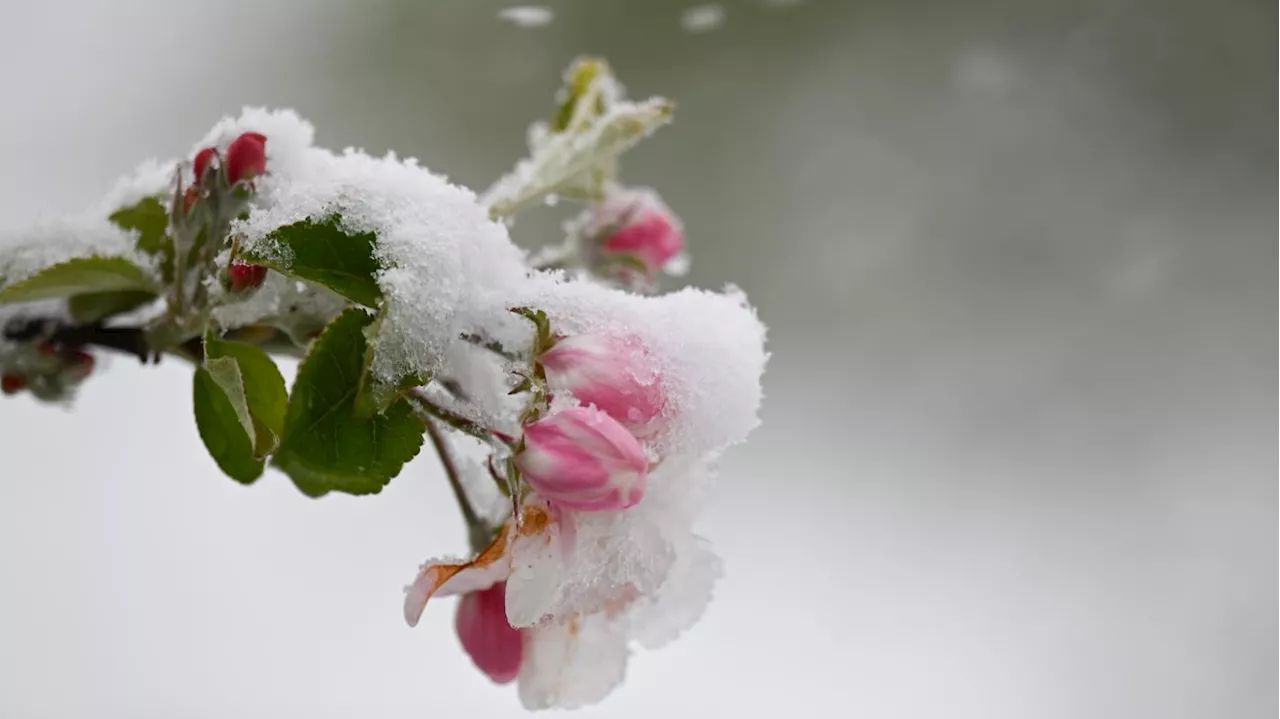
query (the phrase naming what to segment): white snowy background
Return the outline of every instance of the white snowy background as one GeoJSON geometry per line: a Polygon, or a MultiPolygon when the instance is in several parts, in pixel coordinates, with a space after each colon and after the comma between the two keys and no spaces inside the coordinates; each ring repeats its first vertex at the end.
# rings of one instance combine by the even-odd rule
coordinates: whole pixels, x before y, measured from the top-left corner
{"type": "MultiPolygon", "coordinates": [[[[702,524],[728,569],[706,618],[680,642],[634,659],[626,685],[583,717],[816,716],[1007,719],[1276,716],[1276,269],[1273,68],[1275,6],[1249,2],[724,2],[718,23],[691,34],[680,21],[695,2],[551,2],[552,23],[531,28],[498,19],[503,3],[470,1],[183,2],[79,0],[7,6],[0,52],[0,223],[14,225],[88,205],[141,158],[180,154],[217,119],[247,103],[294,107],[317,124],[320,145],[394,149],[480,189],[520,154],[525,123],[547,112],[559,70],[579,51],[607,54],[635,95],[665,93],[679,102],[677,121],[626,159],[626,178],[658,186],[686,223],[695,259],[690,283],[744,286],[772,330],[763,428],[726,458],[718,500],[702,524]]],[[[512,688],[492,688],[463,656],[452,630],[452,603],[433,604],[415,631],[401,620],[401,589],[426,555],[464,549],[464,533],[437,467],[426,453],[376,498],[305,499],[278,473],[246,489],[223,477],[204,452],[191,419],[189,369],[176,360],[155,369],[116,357],[66,411],[21,398],[0,405],[0,717],[493,717],[522,715],[512,688]]],[[[551,214],[516,227],[525,243],[556,227],[551,214]]]]}

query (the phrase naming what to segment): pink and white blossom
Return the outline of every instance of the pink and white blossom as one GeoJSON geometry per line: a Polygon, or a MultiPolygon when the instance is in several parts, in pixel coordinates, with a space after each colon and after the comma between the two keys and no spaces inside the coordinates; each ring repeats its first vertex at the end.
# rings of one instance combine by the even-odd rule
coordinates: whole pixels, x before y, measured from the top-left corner
{"type": "MultiPolygon", "coordinates": [[[[531,708],[580,706],[601,699],[621,681],[631,649],[658,646],[694,624],[705,608],[720,568],[715,556],[694,531],[695,519],[712,483],[709,469],[726,448],[743,440],[758,422],[765,331],[742,291],[710,292],[692,289],[647,297],[566,273],[528,271],[525,254],[509,240],[506,224],[492,221],[489,206],[413,162],[394,157],[374,158],[361,152],[333,153],[313,145],[313,128],[292,114],[254,111],[220,124],[190,152],[208,146],[223,147],[246,131],[270,136],[270,174],[258,181],[250,214],[234,224],[244,249],[260,256],[281,250],[273,239],[276,228],[324,213],[340,213],[349,231],[375,233],[382,272],[375,278],[387,301],[383,330],[373,344],[372,375],[388,383],[415,372],[456,379],[470,396],[507,398],[470,407],[468,416],[515,435],[527,396],[505,396],[506,361],[459,338],[477,332],[515,353],[529,346],[529,324],[508,311],[513,305],[545,310],[554,332],[571,336],[594,335],[634,340],[655,363],[664,398],[656,431],[644,437],[643,452],[661,462],[645,472],[642,501],[622,511],[584,511],[547,501],[555,494],[549,484],[526,494],[489,547],[472,558],[429,561],[418,573],[405,600],[406,619],[415,623],[433,595],[466,595],[502,584],[507,621],[524,635],[517,685],[522,703],[531,708]]],[[[683,233],[627,234],[626,229],[655,206],[674,230],[680,224],[650,191],[610,189],[606,200],[574,227],[575,246],[592,269],[631,253],[649,268],[671,270],[683,247],[683,233]]],[[[239,303],[238,325],[277,313],[276,289],[294,284],[271,282],[239,303]]],[[[605,417],[607,402],[571,398],[566,379],[549,370],[557,415],[593,403],[605,417]]],[[[466,488],[477,506],[511,506],[488,477],[466,488]]],[[[172,178],[163,172],[132,197],[154,193],[172,178]]],[[[134,237],[118,233],[116,254],[133,252],[134,237]]],[[[40,265],[67,259],[45,246],[40,265]]],[[[623,417],[614,416],[615,428],[637,432],[623,417]]]]}
{"type": "Polygon", "coordinates": [[[644,449],[628,429],[604,412],[594,407],[571,407],[528,425],[524,429],[524,448],[516,457],[515,461],[523,476],[539,495],[559,506],[580,511],[604,511],[625,509],[638,503],[644,495],[648,470],[648,461],[644,449]]]}
{"type": "Polygon", "coordinates": [[[638,340],[586,334],[567,337],[558,341],[539,358],[553,389],[567,390],[584,405],[592,405],[611,416],[638,437],[644,437],[652,433],[665,405],[665,395],[657,365],[638,340]]]}
{"type": "MultiPolygon", "coordinates": [[[[651,649],[663,645],[697,621],[706,606],[720,566],[703,541],[688,530],[689,516],[678,491],[625,512],[581,513],[556,508],[534,495],[524,501],[516,518],[508,518],[489,547],[470,560],[434,560],[423,565],[405,599],[405,617],[413,626],[431,597],[464,594],[464,603],[479,592],[505,592],[505,620],[520,630],[522,641],[517,683],[520,700],[527,709],[580,707],[602,700],[623,681],[633,642],[651,649]],[[582,525],[584,533],[574,537],[573,524],[582,525]]],[[[700,482],[696,473],[665,476],[663,483],[676,490],[683,481],[700,482]]]]}

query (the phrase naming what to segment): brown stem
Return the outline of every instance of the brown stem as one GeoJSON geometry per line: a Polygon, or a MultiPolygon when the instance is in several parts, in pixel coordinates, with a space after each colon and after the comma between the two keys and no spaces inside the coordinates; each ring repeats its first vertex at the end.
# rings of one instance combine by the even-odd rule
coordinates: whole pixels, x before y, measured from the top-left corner
{"type": "Polygon", "coordinates": [[[477,333],[464,333],[459,337],[469,343],[488,350],[500,356],[509,361],[514,362],[518,361],[522,358],[519,354],[505,349],[501,343],[494,340],[490,340],[477,333]]]}
{"type": "Polygon", "coordinates": [[[431,401],[421,389],[416,389],[407,395],[415,401],[425,413],[455,428],[483,441],[488,441],[495,436],[501,436],[486,427],[457,413],[442,407],[431,401]]]}
{"type": "Polygon", "coordinates": [[[12,323],[4,328],[4,339],[16,341],[42,341],[61,346],[76,348],[88,345],[104,347],[135,356],[145,363],[154,357],[158,362],[158,353],[154,352],[148,344],[145,331],[132,327],[105,327],[98,323],[83,325],[68,325],[52,319],[37,318],[12,323]]]}

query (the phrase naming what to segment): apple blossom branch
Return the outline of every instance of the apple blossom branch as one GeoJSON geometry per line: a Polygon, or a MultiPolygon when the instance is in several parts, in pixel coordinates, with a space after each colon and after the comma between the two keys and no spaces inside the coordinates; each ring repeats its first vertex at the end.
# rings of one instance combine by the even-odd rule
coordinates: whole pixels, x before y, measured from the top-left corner
{"type": "Polygon", "coordinates": [[[409,160],[314,147],[314,128],[290,111],[251,110],[218,123],[185,159],[141,169],[86,220],[48,237],[33,232],[20,253],[0,257],[0,304],[33,303],[14,313],[0,341],[0,384],[5,395],[26,392],[45,402],[66,398],[94,367],[86,348],[100,347],[152,362],[169,353],[193,362],[193,410],[201,439],[224,474],[246,485],[258,480],[269,462],[307,495],[379,493],[430,441],[466,524],[473,559],[426,561],[406,596],[405,615],[413,625],[433,594],[459,594],[457,630],[466,654],[496,683],[518,681],[521,702],[528,708],[576,707],[602,700],[621,680],[631,645],[657,646],[697,621],[720,569],[692,525],[714,458],[756,426],[764,360],[764,329],[740,290],[657,293],[660,273],[677,274],[686,264],[683,226],[653,190],[621,184],[618,155],[670,119],[672,104],[661,98],[629,102],[605,62],[586,57],[569,68],[553,117],[530,128],[528,156],[480,196],[409,160]],[[562,199],[583,202],[554,252],[531,258],[509,236],[513,211],[562,199]],[[493,484],[465,482],[473,469],[450,430],[479,440],[493,484]],[[302,359],[290,388],[275,361],[281,355],[302,359]],[[86,241],[65,248],[50,240],[78,234],[86,241]]]}

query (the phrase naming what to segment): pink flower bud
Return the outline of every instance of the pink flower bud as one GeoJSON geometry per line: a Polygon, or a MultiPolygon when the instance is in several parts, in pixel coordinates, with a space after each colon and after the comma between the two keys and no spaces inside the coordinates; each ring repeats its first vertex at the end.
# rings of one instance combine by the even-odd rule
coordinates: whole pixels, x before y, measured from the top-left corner
{"type": "Polygon", "coordinates": [[[611,416],[639,438],[652,433],[665,403],[665,396],[656,365],[639,342],[595,335],[578,335],[559,340],[539,358],[553,387],[566,389],[585,405],[593,405],[611,416]]]}
{"type": "Polygon", "coordinates": [[[228,181],[233,184],[242,180],[250,180],[264,172],[266,168],[266,160],[265,145],[267,138],[259,133],[248,132],[241,135],[229,144],[225,159],[228,181]]]}
{"type": "Polygon", "coordinates": [[[458,603],[455,626],[462,645],[477,667],[495,683],[504,684],[514,680],[519,672],[523,656],[523,637],[520,630],[512,627],[507,619],[505,605],[505,582],[500,582],[486,589],[465,594],[458,603]]]}
{"type": "Polygon", "coordinates": [[[195,183],[200,184],[211,161],[216,156],[216,150],[212,147],[206,147],[197,152],[194,158],[193,164],[195,183]]]}
{"type": "Polygon", "coordinates": [[[265,279],[268,267],[253,265],[234,260],[228,269],[228,281],[230,288],[233,292],[245,291],[261,286],[265,279]]]}
{"type": "Polygon", "coordinates": [[[0,378],[0,390],[6,395],[10,395],[15,394],[27,386],[27,380],[25,376],[15,373],[5,373],[0,378]]]}
{"type": "Polygon", "coordinates": [[[592,224],[600,233],[607,233],[601,241],[600,252],[604,258],[621,255],[637,258],[644,265],[649,275],[653,276],[684,249],[683,229],[679,221],[653,190],[646,188],[615,190],[597,207],[592,224]]]}
{"type": "Polygon", "coordinates": [[[551,502],[565,508],[586,511],[620,510],[633,506],[643,498],[647,480],[648,460],[638,440],[623,426],[604,412],[593,407],[572,407],[526,426],[524,430],[524,449],[516,456],[516,464],[535,491],[551,502]]]}

